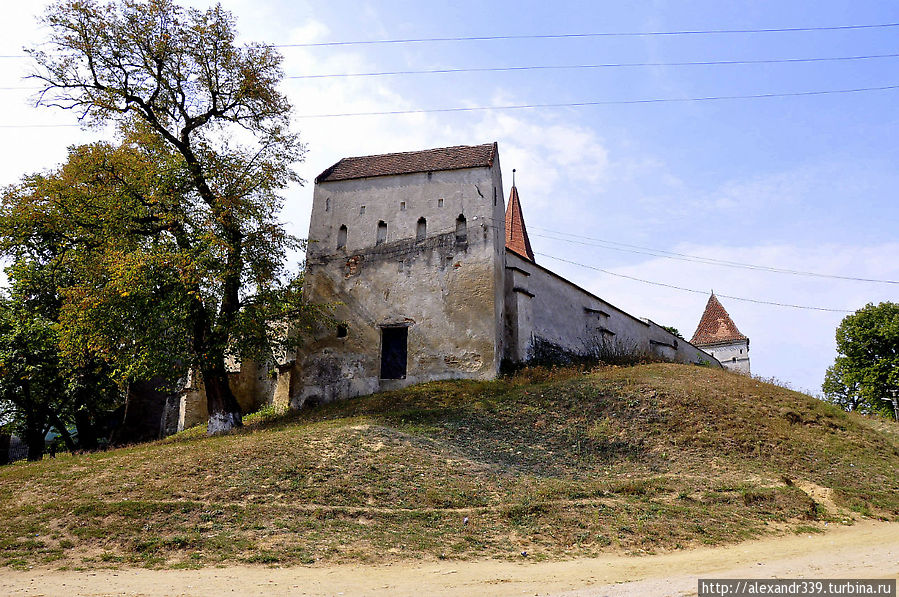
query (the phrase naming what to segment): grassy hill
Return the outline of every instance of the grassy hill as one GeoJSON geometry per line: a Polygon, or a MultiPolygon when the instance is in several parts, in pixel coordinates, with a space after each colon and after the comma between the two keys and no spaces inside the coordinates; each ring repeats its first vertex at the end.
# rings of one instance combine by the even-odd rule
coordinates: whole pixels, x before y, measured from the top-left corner
{"type": "Polygon", "coordinates": [[[283,564],[423,558],[520,557],[523,550],[530,558],[587,556],[606,550],[645,552],[737,541],[771,532],[813,532],[859,515],[899,518],[899,437],[896,424],[850,415],[805,395],[720,370],[668,364],[580,372],[534,369],[494,382],[440,382],[346,401],[280,417],[256,415],[245,429],[227,436],[206,438],[196,429],[154,444],[0,468],[0,565],[100,566],[104,565],[203,566],[221,562],[283,564]]]}

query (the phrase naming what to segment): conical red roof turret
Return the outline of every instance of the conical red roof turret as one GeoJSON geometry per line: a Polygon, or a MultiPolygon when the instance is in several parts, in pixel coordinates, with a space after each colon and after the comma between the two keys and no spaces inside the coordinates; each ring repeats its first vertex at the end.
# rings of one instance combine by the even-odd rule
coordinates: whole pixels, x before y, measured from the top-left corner
{"type": "Polygon", "coordinates": [[[698,346],[749,339],[740,332],[727,312],[715,296],[713,292],[709,299],[696,331],[691,339],[691,343],[698,346]]]}
{"type": "Polygon", "coordinates": [[[513,182],[505,216],[505,242],[506,248],[514,252],[520,256],[535,262],[534,255],[529,240],[521,208],[518,192],[516,187],[513,182]]]}

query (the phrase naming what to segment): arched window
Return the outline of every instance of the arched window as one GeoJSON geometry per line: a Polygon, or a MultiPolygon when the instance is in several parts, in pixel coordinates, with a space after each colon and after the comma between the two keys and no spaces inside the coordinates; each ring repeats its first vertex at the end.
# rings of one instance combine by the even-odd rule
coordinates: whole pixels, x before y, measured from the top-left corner
{"type": "Polygon", "coordinates": [[[416,240],[420,241],[426,239],[427,229],[426,218],[422,217],[418,219],[416,233],[416,240]]]}
{"type": "Polygon", "coordinates": [[[379,245],[387,241],[387,223],[383,221],[378,222],[377,230],[376,245],[379,245]]]}
{"type": "Polygon", "coordinates": [[[337,249],[345,248],[347,240],[347,236],[348,230],[346,225],[341,225],[338,231],[337,240],[337,249]]]}
{"type": "Polygon", "coordinates": [[[456,242],[461,243],[467,242],[467,224],[466,219],[463,214],[460,214],[456,220],[456,242]]]}

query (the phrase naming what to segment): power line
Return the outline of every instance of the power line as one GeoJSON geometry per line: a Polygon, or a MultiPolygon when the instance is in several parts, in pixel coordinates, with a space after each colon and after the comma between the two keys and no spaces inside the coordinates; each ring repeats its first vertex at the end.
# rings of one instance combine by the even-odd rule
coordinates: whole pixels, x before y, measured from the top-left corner
{"type": "Polygon", "coordinates": [[[889,85],[886,86],[830,90],[755,94],[693,97],[689,98],[660,98],[629,100],[613,100],[533,104],[519,104],[495,106],[460,107],[428,109],[414,109],[404,110],[298,115],[298,119],[329,118],[359,116],[396,115],[401,115],[431,113],[444,113],[501,110],[511,110],[536,108],[585,107],[592,106],[648,104],[703,101],[713,101],[786,97],[813,96],[837,94],[844,94],[892,90],[899,89],[899,85],[889,85]]]}
{"type": "MultiPolygon", "coordinates": [[[[538,255],[562,262],[597,271],[613,276],[652,285],[698,294],[706,295],[709,291],[698,290],[644,279],[636,277],[609,271],[604,269],[542,253],[535,253],[538,255]]],[[[717,296],[730,299],[758,304],[798,309],[828,312],[849,313],[855,312],[851,310],[831,308],[807,306],[783,303],[716,293],[717,296]]]]}
{"type": "Polygon", "coordinates": [[[313,79],[392,76],[407,75],[521,71],[595,69],[637,67],[666,67],[689,66],[731,65],[809,63],[866,60],[899,57],[899,53],[833,57],[792,58],[780,59],[720,60],[671,62],[645,62],[555,65],[533,65],[497,67],[443,68],[437,69],[382,71],[350,73],[335,73],[285,76],[285,79],[313,79]]]}
{"type": "MultiPolygon", "coordinates": [[[[413,70],[378,71],[350,73],[330,73],[286,76],[285,79],[296,80],[338,78],[369,77],[434,74],[531,71],[552,70],[572,70],[641,67],[669,67],[690,66],[778,64],[832,62],[895,58],[899,57],[899,53],[861,55],[851,56],[796,58],[732,60],[689,61],[675,62],[641,62],[561,65],[529,65],[498,67],[468,67],[413,70]]],[[[0,87],[1,91],[18,90],[39,91],[41,87],[13,86],[0,87]]]]}
{"type": "MultiPolygon", "coordinates": [[[[329,118],[362,116],[399,115],[433,113],[446,113],[544,108],[579,107],[614,105],[629,105],[690,102],[699,101],[716,101],[746,99],[761,99],[785,97],[815,96],[837,94],[845,94],[893,90],[899,89],[899,85],[890,85],[886,86],[831,90],[737,95],[692,97],[693,98],[660,98],[629,100],[612,100],[556,103],[503,105],[499,106],[455,107],[448,108],[400,110],[298,115],[294,118],[301,119],[329,118]]],[[[11,125],[0,125],[0,128],[39,128],[72,127],[81,126],[76,124],[21,124],[11,125]]]]}
{"type": "Polygon", "coordinates": [[[81,127],[81,124],[21,124],[13,125],[5,124],[0,126],[0,128],[70,128],[81,127]]]}
{"type": "Polygon", "coordinates": [[[621,252],[649,255],[669,259],[727,267],[793,275],[855,281],[890,284],[899,284],[899,281],[813,272],[724,260],[714,258],[704,257],[616,242],[547,229],[534,225],[532,228],[546,231],[556,235],[563,235],[575,237],[575,239],[562,238],[555,236],[533,234],[533,236],[575,244],[598,247],[621,252]]]}
{"type": "Polygon", "coordinates": [[[872,24],[810,27],[742,29],[681,30],[677,31],[621,32],[600,32],[544,34],[441,37],[433,37],[366,40],[295,43],[296,44],[274,44],[270,47],[282,48],[301,47],[319,47],[334,46],[444,42],[544,39],[596,38],[609,37],[679,36],[719,34],[746,34],[826,31],[870,29],[899,27],[899,23],[872,24]]]}
{"type": "MultiPolygon", "coordinates": [[[[357,40],[284,44],[262,44],[268,47],[278,48],[346,46],[355,45],[402,44],[411,43],[452,42],[510,40],[621,37],[672,36],[737,34],[783,33],[856,30],[891,28],[899,27],[899,23],[878,23],[872,24],[807,27],[743,29],[725,29],[625,32],[599,32],[544,34],[437,37],[407,38],[371,40],[357,40]]],[[[28,55],[0,55],[0,59],[28,59],[28,55]]]]}

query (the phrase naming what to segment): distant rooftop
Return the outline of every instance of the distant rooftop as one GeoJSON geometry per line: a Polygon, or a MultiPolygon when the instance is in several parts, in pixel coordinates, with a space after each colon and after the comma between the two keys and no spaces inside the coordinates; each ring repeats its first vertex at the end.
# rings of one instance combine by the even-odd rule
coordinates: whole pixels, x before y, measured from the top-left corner
{"type": "Polygon", "coordinates": [[[344,158],[322,172],[315,179],[315,183],[373,177],[483,167],[492,167],[498,150],[496,142],[487,144],[472,146],[457,146],[431,149],[419,151],[344,158]]]}

